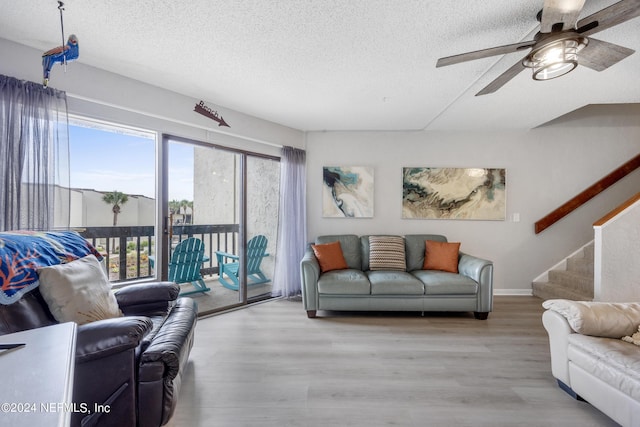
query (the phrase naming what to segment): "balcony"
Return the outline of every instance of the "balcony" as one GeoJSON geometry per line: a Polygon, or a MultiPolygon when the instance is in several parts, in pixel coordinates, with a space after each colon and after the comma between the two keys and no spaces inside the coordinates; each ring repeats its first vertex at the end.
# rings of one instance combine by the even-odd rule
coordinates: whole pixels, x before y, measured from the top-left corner
{"type": "MultiPolygon", "coordinates": [[[[149,257],[155,255],[155,235],[153,226],[117,226],[115,227],[87,227],[77,230],[85,239],[94,245],[105,258],[105,266],[108,271],[110,281],[115,285],[132,281],[152,279],[154,274],[149,257]]],[[[240,303],[240,293],[223,287],[218,280],[219,269],[215,253],[219,251],[238,253],[239,224],[211,224],[209,225],[173,225],[170,255],[179,242],[189,237],[197,237],[205,243],[205,253],[210,259],[202,265],[201,273],[207,286],[211,288],[210,292],[191,295],[197,300],[200,313],[213,311],[240,303]]],[[[260,286],[250,287],[248,291],[248,299],[271,295],[271,282],[260,286]]],[[[183,291],[192,290],[191,284],[182,284],[183,291]]]]}

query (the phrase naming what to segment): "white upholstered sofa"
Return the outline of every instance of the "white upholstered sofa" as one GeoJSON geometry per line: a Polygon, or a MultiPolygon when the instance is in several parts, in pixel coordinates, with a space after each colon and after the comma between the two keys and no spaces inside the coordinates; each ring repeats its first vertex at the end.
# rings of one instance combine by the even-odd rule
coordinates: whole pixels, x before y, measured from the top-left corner
{"type": "Polygon", "coordinates": [[[558,381],[560,387],[575,398],[585,400],[623,426],[640,426],[640,334],[634,336],[640,324],[640,303],[621,303],[589,302],[562,300],[546,300],[542,306],[547,309],[542,316],[543,324],[549,335],[552,369],[552,374],[558,381]]]}

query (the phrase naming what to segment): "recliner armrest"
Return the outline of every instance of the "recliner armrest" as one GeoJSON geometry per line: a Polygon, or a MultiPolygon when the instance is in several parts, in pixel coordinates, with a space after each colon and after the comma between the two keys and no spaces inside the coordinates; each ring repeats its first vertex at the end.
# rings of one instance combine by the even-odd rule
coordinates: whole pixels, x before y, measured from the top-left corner
{"type": "Polygon", "coordinates": [[[152,380],[153,373],[146,372],[145,365],[152,366],[156,361],[164,364],[164,369],[158,372],[151,367],[151,371],[170,379],[175,378],[179,369],[181,360],[187,357],[193,343],[192,340],[193,330],[197,321],[197,307],[194,300],[190,298],[180,298],[172,309],[170,314],[140,358],[140,379],[146,381],[152,380]]]}
{"type": "Polygon", "coordinates": [[[144,337],[153,327],[151,320],[145,317],[132,316],[121,317],[96,321],[78,327],[76,342],[76,362],[82,363],[102,358],[137,347],[144,337]]]}
{"type": "Polygon", "coordinates": [[[173,282],[151,282],[125,286],[115,291],[115,296],[119,306],[125,315],[150,315],[159,314],[167,311],[171,303],[175,301],[179,296],[180,286],[173,282]]]}

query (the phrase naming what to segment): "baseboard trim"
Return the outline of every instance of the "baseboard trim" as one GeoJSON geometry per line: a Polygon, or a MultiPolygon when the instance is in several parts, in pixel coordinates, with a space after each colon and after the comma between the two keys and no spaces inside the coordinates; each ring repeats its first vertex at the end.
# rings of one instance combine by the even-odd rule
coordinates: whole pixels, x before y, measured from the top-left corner
{"type": "Polygon", "coordinates": [[[533,296],[532,289],[494,289],[493,293],[495,297],[496,296],[533,296]]]}

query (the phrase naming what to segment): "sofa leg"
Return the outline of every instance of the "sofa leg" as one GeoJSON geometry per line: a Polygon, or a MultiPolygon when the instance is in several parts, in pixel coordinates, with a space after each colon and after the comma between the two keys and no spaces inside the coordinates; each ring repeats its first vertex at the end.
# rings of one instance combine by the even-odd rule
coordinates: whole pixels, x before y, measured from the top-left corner
{"type": "Polygon", "coordinates": [[[579,395],[569,386],[560,380],[557,380],[558,385],[559,387],[573,398],[579,401],[586,401],[579,395]]]}
{"type": "Polygon", "coordinates": [[[485,320],[488,318],[489,312],[474,312],[474,317],[479,320],[485,320]]]}
{"type": "Polygon", "coordinates": [[[308,318],[316,318],[316,310],[307,310],[307,314],[308,318]]]}

